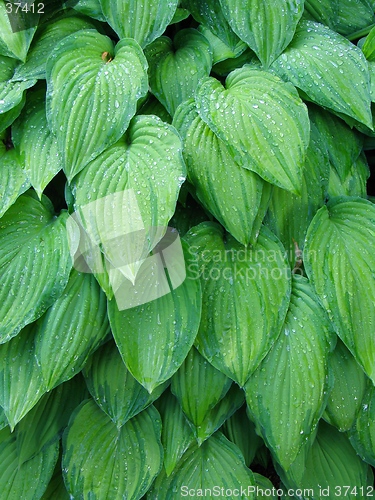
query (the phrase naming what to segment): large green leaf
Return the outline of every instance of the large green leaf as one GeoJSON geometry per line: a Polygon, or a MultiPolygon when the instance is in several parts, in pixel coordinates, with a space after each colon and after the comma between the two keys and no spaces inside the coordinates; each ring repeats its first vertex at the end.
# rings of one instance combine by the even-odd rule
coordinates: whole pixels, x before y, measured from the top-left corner
{"type": "Polygon", "coordinates": [[[346,435],[340,432],[323,421],[320,421],[316,438],[310,449],[306,453],[302,452],[290,469],[287,474],[278,468],[283,483],[289,488],[296,488],[306,491],[305,498],[313,500],[322,500],[326,498],[343,498],[353,500],[366,497],[368,491],[372,497],[373,474],[369,465],[363,462],[352,447],[346,435]],[[309,495],[306,490],[311,490],[309,495]]]}
{"type": "Polygon", "coordinates": [[[106,297],[93,276],[88,274],[81,274],[73,270],[66,288],[63,293],[36,324],[35,338],[36,354],[43,376],[46,385],[49,390],[65,381],[70,379],[84,367],[91,353],[94,352],[109,332],[106,297]]]}
{"type": "Polygon", "coordinates": [[[59,448],[59,444],[56,442],[47,447],[32,458],[26,461],[20,460],[20,453],[22,453],[18,446],[17,432],[11,433],[8,427],[0,431],[0,489],[2,497],[8,500],[34,500],[41,497],[45,490],[52,475],[58,456],[59,448]]]}
{"type": "Polygon", "coordinates": [[[358,198],[343,198],[334,199],[318,211],[307,232],[304,255],[305,269],[322,303],[327,310],[337,333],[370,378],[375,382],[375,350],[373,340],[375,320],[375,280],[374,275],[375,257],[372,251],[375,245],[375,206],[368,201],[358,198]]]}
{"type": "Polygon", "coordinates": [[[330,424],[338,428],[341,432],[349,430],[353,425],[357,414],[361,407],[363,398],[369,381],[362,369],[340,339],[339,338],[336,347],[330,360],[330,366],[333,377],[333,386],[329,394],[326,407],[323,416],[330,424]]]}
{"type": "Polygon", "coordinates": [[[45,68],[47,59],[50,53],[59,42],[65,37],[82,29],[87,29],[94,28],[93,23],[89,19],[73,16],[67,18],[59,19],[53,22],[49,22],[42,25],[37,31],[33,40],[26,58],[25,62],[17,67],[14,74],[13,80],[45,79],[46,75],[45,68]]]}
{"type": "Polygon", "coordinates": [[[168,478],[163,470],[157,478],[148,496],[148,500],[167,500],[190,495],[202,497],[216,492],[215,496],[222,496],[226,498],[243,498],[255,500],[255,481],[252,472],[245,466],[242,455],[236,446],[228,441],[219,431],[200,446],[194,445],[189,448],[168,478]]]}
{"type": "Polygon", "coordinates": [[[16,202],[17,198],[30,187],[30,183],[22,166],[21,160],[17,152],[13,149],[6,152],[1,156],[0,165],[0,218],[5,213],[12,204],[16,202]]]}
{"type": "Polygon", "coordinates": [[[62,167],[62,159],[58,152],[57,141],[48,128],[45,109],[45,88],[37,91],[28,93],[27,104],[17,122],[13,124],[12,133],[12,137],[13,143],[21,155],[23,166],[32,185],[40,198],[44,189],[62,167]]]}
{"type": "Polygon", "coordinates": [[[182,0],[182,5],[186,7],[191,13],[195,20],[206,27],[227,46],[230,50],[234,51],[240,42],[239,38],[234,33],[228,23],[224,15],[219,1],[215,0],[182,0]]]}
{"type": "Polygon", "coordinates": [[[310,21],[303,21],[299,24],[292,42],[279,58],[273,63],[272,68],[280,76],[302,90],[312,101],[337,113],[342,113],[373,129],[370,106],[370,80],[367,63],[361,50],[343,37],[330,29],[321,24],[310,21]]]}
{"type": "Polygon", "coordinates": [[[261,223],[267,209],[271,191],[271,185],[263,181],[256,173],[242,167],[233,159],[228,147],[209,127],[198,114],[194,101],[190,100],[180,106],[174,118],[173,123],[180,133],[184,141],[183,155],[188,169],[188,178],[196,188],[196,194],[204,207],[208,209],[239,242],[245,245],[254,242],[259,231],[261,223]],[[232,180],[228,184],[228,177],[232,180]]]}
{"type": "Polygon", "coordinates": [[[367,391],[361,401],[360,407],[352,428],[349,433],[351,443],[360,457],[373,466],[375,466],[375,388],[372,384],[368,387],[367,391]]]}
{"type": "Polygon", "coordinates": [[[110,323],[115,340],[125,364],[132,375],[150,392],[170,378],[178,369],[186,357],[195,339],[199,327],[201,312],[201,291],[200,282],[191,275],[187,266],[187,278],[178,288],[170,289],[168,293],[156,299],[142,305],[121,311],[120,312],[114,299],[108,303],[110,323]]]}
{"type": "Polygon", "coordinates": [[[191,245],[191,251],[195,250],[197,254],[196,261],[190,265],[192,274],[201,279],[203,291],[202,317],[196,344],[201,353],[218,369],[234,380],[242,387],[250,376],[268,352],[280,333],[288,307],[291,287],[290,268],[279,240],[265,227],[261,228],[257,242],[253,247],[243,247],[214,223],[202,223],[189,231],[186,237],[191,245]]]}
{"type": "Polygon", "coordinates": [[[110,341],[95,353],[90,360],[85,366],[84,371],[86,382],[92,396],[100,407],[113,421],[119,428],[131,418],[138,414],[158,398],[165,388],[165,385],[161,385],[150,395],[146,389],[134,379],[127,369],[114,342],[110,341]]]}
{"type": "Polygon", "coordinates": [[[303,0],[274,0],[270,3],[266,3],[262,0],[220,0],[223,11],[234,32],[255,52],[264,66],[267,67],[279,56],[288,45],[292,39],[298,22],[302,14],[304,5],[303,0]]]}
{"type": "Polygon", "coordinates": [[[250,413],[256,424],[258,433],[262,436],[282,467],[287,470],[293,462],[303,444],[307,441],[317,425],[327,401],[326,395],[328,384],[328,359],[334,338],[327,314],[319,304],[312,288],[307,279],[299,276],[294,276],[290,304],[281,334],[268,354],[257,369],[250,377],[245,387],[246,397],[250,413]]]}
{"type": "Polygon", "coordinates": [[[8,209],[1,219],[0,234],[0,270],[2,277],[2,286],[0,290],[0,343],[5,342],[14,336],[25,326],[41,316],[46,310],[61,294],[67,283],[72,264],[65,225],[68,214],[64,212],[57,218],[53,213],[53,208],[48,198],[44,197],[39,201],[31,194],[25,193],[8,209]]]}
{"type": "MultiPolygon", "coordinates": [[[[7,2],[0,0],[0,54],[18,59],[24,61],[26,57],[28,50],[36,29],[37,22],[33,25],[27,27],[27,12],[24,17],[24,24],[18,26],[20,29],[11,29],[17,27],[18,21],[20,21],[22,17],[22,11],[19,15],[16,11],[17,10],[17,3],[7,2]],[[12,17],[13,27],[11,23],[7,12],[10,8],[10,5],[12,9],[10,15],[12,17]]],[[[18,6],[20,11],[24,5],[20,3],[18,6]]]]}
{"type": "Polygon", "coordinates": [[[192,97],[199,81],[210,74],[212,63],[212,51],[208,40],[197,30],[191,28],[178,31],[173,40],[165,36],[159,38],[146,48],[145,54],[149,63],[149,84],[152,92],[173,116],[178,105],[192,97]]]}
{"type": "Polygon", "coordinates": [[[162,433],[161,438],[164,450],[164,465],[167,476],[169,476],[179,461],[182,456],[188,448],[195,440],[194,435],[186,417],[184,414],[178,401],[168,389],[155,403],[155,405],[161,415],[162,421],[162,433]]]}
{"type": "Polygon", "coordinates": [[[87,391],[82,377],[78,377],[73,380],[61,385],[43,396],[39,401],[18,424],[15,431],[17,435],[17,447],[19,451],[19,461],[26,462],[52,444],[58,442],[64,429],[68,424],[71,414],[87,395],[87,391]]]}
{"type": "Polygon", "coordinates": [[[266,224],[282,242],[288,254],[290,262],[293,267],[296,265],[297,258],[295,250],[295,243],[302,251],[307,230],[310,223],[317,210],[324,204],[327,190],[330,168],[327,149],[319,134],[315,125],[311,122],[311,129],[310,142],[307,151],[305,164],[303,172],[301,196],[297,196],[277,187],[273,189],[266,218],[266,224]]]}
{"type": "Polygon", "coordinates": [[[338,0],[338,17],[337,22],[334,28],[335,30],[345,36],[350,36],[351,39],[356,39],[355,33],[367,28],[375,23],[374,9],[371,0],[338,0]]]}
{"type": "Polygon", "coordinates": [[[131,118],[135,115],[137,99],[147,93],[147,63],[141,49],[134,39],[122,39],[115,47],[110,39],[94,30],[82,30],[66,37],[57,44],[48,59],[46,69],[48,87],[47,96],[47,116],[50,128],[56,136],[63,161],[65,173],[70,180],[92,160],[121,137],[127,128],[131,118]]]}
{"type": "Polygon", "coordinates": [[[20,105],[24,98],[24,91],[36,83],[35,79],[26,80],[21,82],[15,81],[12,78],[19,62],[7,56],[0,55],[0,115],[4,115],[20,105]]]}
{"type": "Polygon", "coordinates": [[[71,497],[76,498],[88,499],[92,498],[118,500],[125,498],[132,499],[139,499],[147,492],[162,465],[162,448],[160,440],[161,426],[160,416],[155,408],[151,406],[127,422],[124,426],[117,428],[110,418],[96,405],[94,401],[91,400],[82,404],[74,414],[69,426],[64,434],[63,443],[64,448],[63,461],[64,480],[71,497]]]}
{"type": "Polygon", "coordinates": [[[35,355],[34,336],[34,330],[32,326],[28,325],[14,338],[4,344],[0,344],[0,405],[3,409],[12,431],[16,425],[35,405],[47,390],[43,380],[43,376],[35,355]]]}
{"type": "Polygon", "coordinates": [[[228,391],[232,383],[228,377],[219,371],[213,366],[193,347],[177,372],[172,379],[171,390],[178,400],[185,414],[191,422],[198,430],[206,417],[208,416],[211,409],[221,401],[228,391]]]}
{"type": "Polygon", "coordinates": [[[102,11],[107,21],[121,39],[126,37],[133,38],[143,47],[149,44],[163,33],[173,17],[178,4],[178,0],[100,0],[102,11]]]}
{"type": "MultiPolygon", "coordinates": [[[[183,162],[181,141],[175,129],[154,116],[141,116],[134,118],[124,138],[98,156],[73,182],[73,190],[77,218],[87,233],[93,246],[100,247],[112,268],[122,269],[116,273],[123,281],[125,276],[133,282],[143,261],[165,233],[168,222],[174,213],[180,187],[185,178],[185,166],[183,162]]],[[[101,272],[102,263],[100,259],[96,267],[92,266],[92,272],[101,272]]]]}
{"type": "Polygon", "coordinates": [[[299,194],[301,189],[302,168],[309,139],[309,121],[306,107],[301,101],[295,88],[283,82],[269,73],[245,66],[232,72],[226,79],[225,89],[215,78],[208,78],[202,81],[196,92],[197,107],[201,117],[218,137],[225,141],[232,152],[235,160],[243,162],[243,166],[258,173],[264,179],[285,189],[299,194]]]}

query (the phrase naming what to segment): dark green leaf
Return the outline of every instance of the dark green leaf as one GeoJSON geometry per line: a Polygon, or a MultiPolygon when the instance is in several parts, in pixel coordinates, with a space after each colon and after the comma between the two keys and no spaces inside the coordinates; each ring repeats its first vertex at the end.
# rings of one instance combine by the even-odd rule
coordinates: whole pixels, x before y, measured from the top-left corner
{"type": "Polygon", "coordinates": [[[375,388],[371,383],[361,402],[359,411],[353,427],[349,433],[351,443],[358,454],[363,460],[375,467],[375,388]]]}

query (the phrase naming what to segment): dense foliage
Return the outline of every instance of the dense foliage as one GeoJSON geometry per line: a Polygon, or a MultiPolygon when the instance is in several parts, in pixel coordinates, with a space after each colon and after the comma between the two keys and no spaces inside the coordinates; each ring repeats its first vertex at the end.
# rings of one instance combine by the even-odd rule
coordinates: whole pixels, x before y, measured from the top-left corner
{"type": "Polygon", "coordinates": [[[127,499],[171,500],[195,496],[251,499],[282,496],[307,500],[374,497],[375,424],[375,207],[367,187],[375,145],[375,21],[374,0],[80,0],[19,3],[0,1],[0,500],[127,499]]]}

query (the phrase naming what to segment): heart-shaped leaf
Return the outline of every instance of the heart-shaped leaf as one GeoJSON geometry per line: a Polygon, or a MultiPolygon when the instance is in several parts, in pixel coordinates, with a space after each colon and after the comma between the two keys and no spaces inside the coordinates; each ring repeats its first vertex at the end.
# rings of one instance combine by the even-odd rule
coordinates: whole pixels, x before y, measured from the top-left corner
{"type": "Polygon", "coordinates": [[[7,152],[1,156],[0,169],[0,218],[5,213],[12,204],[16,202],[17,198],[30,187],[30,182],[22,166],[21,160],[17,152],[14,149],[7,152]]]}
{"type": "Polygon", "coordinates": [[[242,386],[266,355],[279,335],[288,309],[291,287],[290,268],[285,256],[285,251],[277,238],[265,227],[261,228],[257,242],[253,247],[244,247],[223,231],[216,223],[202,223],[189,231],[185,237],[191,246],[191,251],[196,251],[196,261],[190,264],[191,273],[201,280],[203,296],[202,309],[202,317],[196,343],[199,350],[215,367],[242,386]]]}
{"type": "Polygon", "coordinates": [[[196,496],[204,496],[209,490],[219,492],[224,491],[224,496],[233,498],[232,494],[241,493],[242,498],[255,500],[255,483],[253,474],[245,465],[241,454],[237,447],[226,439],[222,433],[218,432],[200,446],[194,444],[187,451],[168,478],[163,470],[157,478],[147,497],[151,500],[167,500],[181,496],[188,496],[190,492],[194,492],[196,496]]]}
{"type": "Polygon", "coordinates": [[[12,431],[16,425],[35,405],[47,390],[44,383],[42,373],[35,356],[34,337],[33,327],[28,325],[14,338],[4,344],[0,344],[0,405],[3,409],[12,431]]]}
{"type": "MultiPolygon", "coordinates": [[[[137,273],[143,261],[165,233],[167,225],[174,212],[180,187],[185,178],[185,166],[181,155],[182,146],[181,141],[175,129],[154,116],[140,116],[133,119],[125,137],[100,155],[74,180],[72,190],[75,198],[76,218],[88,235],[91,246],[100,247],[112,268],[121,268],[120,278],[125,276],[134,282],[137,273]]],[[[96,266],[91,266],[93,272],[102,272],[102,263],[100,259],[96,266]]]]}
{"type": "Polygon", "coordinates": [[[62,39],[49,56],[46,67],[48,89],[47,94],[47,117],[50,128],[57,138],[59,149],[62,155],[65,173],[70,180],[92,160],[121,137],[127,128],[131,119],[135,113],[137,100],[147,92],[147,63],[142,51],[136,41],[131,39],[122,39],[115,47],[110,39],[94,30],[82,30],[62,39]]]}
{"type": "Polygon", "coordinates": [[[114,342],[110,341],[95,353],[90,360],[85,366],[84,371],[86,382],[92,396],[100,407],[113,421],[119,428],[131,418],[138,414],[158,398],[165,388],[165,384],[161,385],[150,395],[146,389],[140,384],[134,378],[127,369],[114,342]]]}
{"type": "Polygon", "coordinates": [[[209,416],[210,412],[224,397],[230,388],[232,381],[225,375],[219,371],[213,366],[193,347],[177,372],[172,379],[171,390],[178,400],[186,416],[198,430],[205,419],[209,416]]]}
{"type": "Polygon", "coordinates": [[[375,246],[375,206],[368,201],[358,198],[343,198],[332,199],[317,212],[309,227],[306,238],[304,255],[305,269],[322,303],[328,312],[337,333],[370,378],[375,382],[375,350],[373,340],[375,317],[375,280],[373,272],[375,268],[375,257],[371,249],[375,246]]]}
{"type": "Polygon", "coordinates": [[[185,29],[177,32],[173,40],[165,36],[159,38],[146,48],[145,53],[149,63],[149,83],[152,92],[173,116],[179,104],[192,97],[199,81],[209,75],[212,65],[212,51],[208,40],[198,31],[194,29],[185,29]]]}
{"type": "Polygon", "coordinates": [[[26,193],[19,197],[1,218],[0,237],[0,270],[2,277],[2,286],[0,290],[0,343],[5,342],[14,336],[25,326],[41,316],[46,310],[61,294],[67,283],[72,264],[65,225],[68,214],[64,212],[56,218],[50,199],[43,196],[41,201],[37,200],[32,194],[26,193]]]}
{"type": "Polygon", "coordinates": [[[45,187],[62,168],[62,159],[58,152],[57,141],[48,128],[45,109],[45,90],[41,89],[37,91],[29,93],[26,106],[17,122],[13,124],[12,131],[12,137],[13,143],[21,155],[23,162],[23,167],[32,185],[40,198],[45,187]]]}
{"type": "Polygon", "coordinates": [[[292,42],[279,58],[273,63],[272,68],[280,76],[302,90],[312,101],[337,113],[342,113],[373,129],[370,105],[371,101],[370,90],[370,79],[367,64],[362,51],[342,36],[321,24],[310,21],[303,21],[299,24],[292,42]],[[350,86],[347,82],[353,82],[350,86]]]}
{"type": "MultiPolygon", "coordinates": [[[[181,285],[175,288],[170,287],[168,293],[156,299],[139,306],[120,311],[114,299],[108,303],[109,317],[113,335],[122,357],[129,371],[150,393],[158,386],[165,382],[176,372],[183,362],[192,346],[199,328],[201,312],[201,289],[199,280],[195,279],[188,270],[190,264],[187,264],[187,276],[181,285]]],[[[188,262],[188,256],[186,250],[185,254],[188,262]]],[[[146,281],[145,286],[150,286],[146,281]]]]}
{"type": "Polygon", "coordinates": [[[227,143],[236,161],[242,161],[244,167],[253,170],[269,182],[289,191],[299,194],[301,189],[302,168],[309,139],[309,121],[306,107],[302,102],[295,88],[267,72],[245,67],[232,72],[226,79],[225,88],[214,77],[203,80],[196,93],[196,100],[199,114],[217,136],[227,143]]]}
{"type": "Polygon", "coordinates": [[[30,16],[33,16],[32,12],[22,12],[22,8],[25,4],[19,4],[17,9],[17,4],[12,2],[5,2],[4,0],[0,0],[0,54],[25,61],[28,50],[36,29],[38,18],[40,16],[34,14],[35,23],[30,22],[30,16]]]}
{"type": "Polygon", "coordinates": [[[327,401],[326,396],[328,384],[328,364],[329,354],[336,337],[332,332],[328,317],[318,302],[312,287],[305,278],[296,275],[293,280],[292,292],[288,311],[281,334],[268,354],[257,369],[250,377],[245,386],[246,398],[250,413],[257,426],[257,431],[264,439],[283,469],[287,470],[296,458],[301,447],[307,441],[317,425],[327,401]]]}
{"type": "Polygon", "coordinates": [[[265,4],[262,0],[220,0],[223,11],[234,32],[254,51],[264,66],[267,67],[279,56],[288,45],[292,39],[298,22],[302,14],[304,5],[303,0],[274,0],[270,3],[265,4]]]}
{"type": "Polygon", "coordinates": [[[126,498],[139,499],[146,493],[162,466],[162,448],[160,440],[161,428],[160,416],[155,408],[151,406],[130,420],[119,429],[111,419],[91,400],[80,405],[73,415],[69,426],[64,433],[63,442],[63,465],[64,481],[71,496],[83,498],[109,498],[113,500],[120,500],[126,498]]]}
{"type": "Polygon", "coordinates": [[[146,46],[162,34],[174,16],[178,4],[178,0],[100,0],[102,11],[107,21],[120,38],[134,38],[142,47],[146,46]]]}
{"type": "Polygon", "coordinates": [[[329,394],[326,407],[323,416],[328,423],[335,426],[340,432],[348,431],[353,425],[362,403],[369,381],[362,369],[340,339],[339,338],[336,347],[330,359],[330,367],[333,377],[333,386],[329,394]]]}
{"type": "Polygon", "coordinates": [[[190,100],[181,105],[175,115],[173,123],[180,133],[184,141],[183,155],[187,166],[189,180],[196,188],[196,194],[204,207],[209,210],[238,241],[245,245],[255,242],[263,218],[267,209],[271,191],[271,185],[265,182],[255,173],[240,166],[233,158],[228,147],[209,127],[198,114],[194,101],[190,100]],[[230,176],[231,182],[227,183],[230,176]]]}
{"type": "Polygon", "coordinates": [[[195,439],[191,428],[185,415],[184,414],[178,401],[168,389],[155,403],[162,419],[162,433],[161,438],[164,450],[164,465],[167,476],[169,476],[179,461],[182,456],[195,439]]]}
{"type": "Polygon", "coordinates": [[[84,367],[91,353],[94,352],[109,332],[106,297],[93,276],[88,274],[81,274],[73,270],[67,285],[63,293],[36,324],[35,335],[36,356],[46,385],[49,390],[65,381],[70,379],[84,367]]]}

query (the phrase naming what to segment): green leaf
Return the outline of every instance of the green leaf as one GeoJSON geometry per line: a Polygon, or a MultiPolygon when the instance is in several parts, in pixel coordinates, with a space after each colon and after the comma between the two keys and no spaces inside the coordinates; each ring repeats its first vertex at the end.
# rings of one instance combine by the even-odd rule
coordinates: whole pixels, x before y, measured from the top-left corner
{"type": "Polygon", "coordinates": [[[5,213],[12,204],[16,202],[17,198],[30,187],[30,183],[22,167],[20,158],[15,150],[10,150],[1,156],[0,171],[0,218],[5,213]]]}
{"type": "Polygon", "coordinates": [[[109,317],[113,335],[122,357],[129,371],[150,393],[174,374],[184,361],[195,339],[199,326],[201,311],[201,294],[200,281],[191,276],[187,266],[187,277],[183,283],[166,294],[156,299],[142,305],[121,311],[119,311],[114,299],[108,303],[109,317]]]}
{"type": "Polygon", "coordinates": [[[266,4],[261,0],[220,0],[223,11],[234,32],[254,51],[264,66],[267,67],[280,55],[292,40],[298,22],[302,14],[304,5],[303,0],[275,0],[271,3],[266,4]]]}
{"type": "Polygon", "coordinates": [[[6,111],[0,114],[0,133],[5,130],[17,119],[21,112],[24,106],[26,101],[26,96],[24,92],[20,101],[17,105],[6,111]]]}
{"type": "Polygon", "coordinates": [[[67,18],[59,19],[53,22],[49,22],[39,27],[33,40],[24,63],[20,65],[16,68],[13,80],[46,79],[46,72],[45,70],[47,58],[56,45],[65,37],[82,29],[87,29],[94,28],[94,24],[87,19],[73,16],[67,18]]]}
{"type": "Polygon", "coordinates": [[[209,29],[203,25],[199,25],[198,28],[199,32],[207,38],[211,47],[212,51],[212,63],[216,64],[229,58],[235,58],[239,56],[244,53],[246,49],[250,51],[245,43],[238,39],[236,44],[233,49],[229,47],[209,29]]]}
{"type": "Polygon", "coordinates": [[[19,458],[22,462],[26,462],[45,449],[55,443],[58,442],[64,429],[67,425],[72,412],[82,401],[87,395],[87,390],[82,378],[78,377],[73,380],[61,385],[52,391],[45,394],[33,408],[19,423],[16,428],[17,436],[17,447],[19,451],[19,458]]]}
{"type": "Polygon", "coordinates": [[[72,270],[71,276],[63,293],[36,324],[35,338],[36,354],[43,376],[46,385],[49,390],[76,375],[85,365],[89,357],[98,347],[109,332],[109,327],[106,298],[94,277],[88,274],[80,274],[76,270],[72,270]]]}
{"type": "Polygon", "coordinates": [[[209,42],[198,30],[190,28],[178,31],[173,41],[166,36],[160,37],[146,48],[145,54],[149,63],[149,84],[152,92],[173,116],[178,105],[192,97],[199,81],[210,74],[212,63],[212,51],[209,42]]]}
{"type": "Polygon", "coordinates": [[[70,498],[63,481],[61,463],[59,459],[56,464],[54,472],[52,477],[41,499],[42,500],[69,500],[70,498]]]}
{"type": "Polygon", "coordinates": [[[353,426],[349,432],[350,441],[359,456],[365,461],[375,467],[375,387],[371,384],[369,384],[368,388],[361,401],[357,415],[353,426]]]}
{"type": "Polygon", "coordinates": [[[20,460],[17,436],[17,432],[10,433],[9,427],[0,431],[0,488],[2,496],[8,500],[33,500],[41,497],[44,492],[53,473],[56,462],[58,458],[59,446],[57,442],[46,448],[25,463],[20,460]]]}
{"type": "Polygon", "coordinates": [[[101,6],[99,0],[69,0],[65,2],[67,6],[71,6],[76,11],[92,18],[100,21],[105,22],[106,20],[102,12],[101,6]]]}
{"type": "Polygon", "coordinates": [[[232,383],[228,377],[215,368],[193,347],[177,372],[172,379],[171,390],[178,400],[185,414],[195,428],[194,431],[197,438],[200,438],[200,430],[205,419],[210,417],[210,412],[224,397],[227,393],[232,383]]]}
{"type": "Polygon", "coordinates": [[[370,105],[370,79],[366,61],[361,50],[343,37],[321,24],[310,21],[301,21],[292,42],[279,58],[272,64],[272,69],[280,76],[302,90],[312,101],[337,113],[346,115],[373,129],[370,105]]]}
{"type": "Polygon", "coordinates": [[[47,117],[50,128],[57,138],[59,149],[62,155],[64,169],[69,181],[92,160],[114,143],[123,135],[136,111],[137,99],[147,93],[147,63],[141,49],[135,40],[123,39],[115,47],[110,39],[93,30],[82,30],[62,39],[49,56],[46,66],[47,84],[47,117]]]}
{"type": "Polygon", "coordinates": [[[195,433],[198,443],[202,443],[221,427],[227,419],[231,417],[243,404],[245,400],[245,396],[243,390],[239,388],[236,384],[232,384],[228,392],[220,402],[211,409],[201,424],[195,429],[195,433]]]}
{"type": "Polygon", "coordinates": [[[184,142],[183,154],[187,167],[189,180],[196,188],[196,195],[204,207],[212,213],[221,224],[241,243],[245,245],[255,242],[263,218],[267,209],[269,199],[271,192],[271,185],[265,182],[255,173],[240,166],[233,158],[228,147],[209,127],[198,114],[194,101],[190,100],[181,105],[175,115],[173,123],[180,133],[184,142]],[[231,183],[227,184],[230,177],[231,183]]]}
{"type": "Polygon", "coordinates": [[[373,485],[373,474],[369,466],[361,460],[354,450],[345,434],[341,433],[323,421],[320,421],[317,436],[309,451],[307,451],[305,460],[302,452],[286,475],[279,469],[283,483],[289,488],[309,489],[317,493],[307,498],[345,498],[353,500],[358,499],[358,495],[362,496],[361,491],[367,492],[367,486],[373,485]],[[316,494],[321,491],[320,495],[316,494]]]}
{"type": "MultiPolygon", "coordinates": [[[[182,146],[181,141],[175,129],[154,116],[140,116],[133,119],[125,137],[115,145],[109,148],[90,164],[74,181],[72,187],[78,218],[93,244],[100,247],[111,266],[122,269],[120,276],[125,276],[133,282],[144,259],[159,241],[165,232],[168,222],[174,213],[180,187],[185,178],[185,166],[181,155],[182,146]],[[139,236],[133,238],[129,238],[130,231],[139,236]]],[[[102,265],[101,260],[93,271],[100,270],[102,265]]]]}
{"type": "Polygon", "coordinates": [[[339,0],[305,0],[305,11],[309,13],[309,15],[313,17],[315,21],[319,22],[326,25],[330,28],[334,30],[336,25],[338,21],[338,12],[339,0]]]}
{"type": "Polygon", "coordinates": [[[0,343],[4,343],[16,335],[25,326],[41,316],[55,301],[61,294],[67,283],[72,264],[69,249],[65,225],[68,214],[64,212],[57,217],[53,214],[53,208],[48,198],[43,196],[41,201],[37,200],[32,194],[25,193],[19,197],[1,218],[0,233],[0,270],[2,277],[2,287],[0,291],[0,343]]]}
{"type": "Polygon", "coordinates": [[[150,395],[144,387],[136,381],[127,369],[114,342],[110,341],[95,353],[85,366],[84,371],[87,385],[92,396],[101,409],[107,414],[118,427],[122,426],[131,418],[138,414],[158,398],[165,388],[165,384],[161,385],[150,395]]]}
{"type": "MultiPolygon", "coordinates": [[[[31,27],[27,26],[27,18],[23,19],[26,23],[17,27],[25,29],[13,30],[7,12],[7,6],[5,0],[0,0],[0,54],[10,57],[13,57],[22,61],[25,61],[28,50],[36,29],[37,22],[31,27]]],[[[14,22],[17,24],[23,18],[20,14],[11,13],[14,22]]],[[[16,4],[12,3],[12,9],[16,9],[16,4]]]]}
{"type": "Polygon", "coordinates": [[[196,277],[201,279],[203,291],[202,317],[196,344],[200,352],[218,369],[242,386],[268,352],[280,333],[289,304],[291,283],[289,265],[285,257],[285,252],[279,241],[267,228],[262,227],[256,244],[252,247],[243,247],[228,234],[224,235],[222,229],[215,223],[202,223],[189,231],[186,237],[192,248],[197,254],[196,261],[190,265],[191,271],[196,277]]]}
{"type": "Polygon", "coordinates": [[[375,379],[375,351],[373,343],[373,335],[375,320],[375,280],[373,271],[375,267],[375,258],[371,250],[375,244],[375,207],[371,202],[358,198],[343,198],[334,199],[318,211],[310,225],[306,238],[304,255],[305,269],[322,303],[328,312],[336,332],[374,383],[375,379]]]}
{"type": "Polygon", "coordinates": [[[178,401],[168,389],[163,394],[155,403],[155,405],[161,416],[162,420],[162,433],[161,438],[164,450],[164,465],[167,476],[169,476],[176,466],[182,456],[188,448],[195,440],[192,430],[185,415],[184,414],[178,401]]]}
{"type": "Polygon", "coordinates": [[[300,99],[295,88],[267,72],[245,67],[232,72],[227,78],[225,88],[215,78],[208,78],[202,81],[196,92],[197,109],[202,119],[208,124],[212,131],[228,145],[236,161],[242,162],[244,167],[254,171],[269,182],[299,195],[301,187],[302,168],[309,139],[309,123],[307,109],[300,99]]]}
{"type": "Polygon", "coordinates": [[[344,0],[340,0],[338,3],[338,19],[334,29],[338,32],[345,36],[353,35],[356,32],[362,30],[375,23],[374,8],[369,0],[344,0]]]}
{"type": "Polygon", "coordinates": [[[256,425],[257,431],[264,439],[283,469],[288,470],[303,444],[307,441],[317,425],[326,404],[326,395],[328,384],[328,357],[333,343],[332,332],[328,317],[317,301],[314,291],[306,279],[296,275],[293,280],[292,292],[288,311],[281,334],[268,354],[257,369],[250,377],[245,386],[246,398],[250,414],[256,425]]]}
{"type": "Polygon", "coordinates": [[[42,89],[28,94],[27,104],[17,122],[13,124],[12,131],[12,137],[13,143],[20,154],[24,162],[23,167],[32,185],[40,198],[46,186],[61,169],[62,165],[61,157],[58,152],[57,141],[48,128],[45,109],[45,90],[42,89]]]}
{"type": "Polygon", "coordinates": [[[323,416],[327,422],[337,427],[340,432],[348,431],[354,423],[357,414],[360,408],[368,383],[368,379],[359,365],[340,339],[338,339],[337,345],[330,359],[330,367],[333,377],[333,386],[329,394],[326,408],[323,416]]]}
{"type": "Polygon", "coordinates": [[[244,457],[246,465],[249,467],[253,461],[259,448],[263,445],[263,441],[256,432],[254,423],[247,417],[246,405],[243,405],[240,409],[233,414],[224,424],[223,429],[224,433],[228,439],[236,445],[241,451],[244,457]]]}
{"type": "Polygon", "coordinates": [[[100,0],[103,13],[108,23],[114,30],[120,38],[134,38],[140,45],[143,48],[149,44],[163,33],[173,17],[177,8],[178,0],[100,0]]]}
{"type": "Polygon", "coordinates": [[[359,196],[367,199],[367,181],[370,176],[370,169],[364,152],[363,151],[354,163],[353,163],[347,176],[344,180],[341,180],[337,172],[334,168],[330,168],[330,174],[328,190],[328,197],[343,196],[359,196]]]}
{"type": "Polygon", "coordinates": [[[242,487],[244,491],[239,498],[243,498],[255,500],[255,483],[253,474],[245,465],[241,454],[236,446],[228,441],[222,433],[218,432],[200,446],[196,445],[191,446],[183,456],[168,478],[163,470],[157,478],[148,496],[148,500],[167,500],[181,496],[188,496],[190,489],[197,496],[203,497],[211,489],[211,494],[216,491],[218,496],[224,490],[223,496],[227,498],[235,498],[231,495],[239,493],[242,487]]]}
{"type": "Polygon", "coordinates": [[[368,62],[374,62],[375,60],[375,27],[373,28],[372,28],[368,35],[367,35],[361,48],[368,62]]]}
{"type": "Polygon", "coordinates": [[[210,30],[214,35],[220,39],[222,43],[226,45],[230,50],[234,51],[236,47],[241,41],[232,30],[224,15],[219,1],[215,0],[182,0],[182,4],[190,11],[194,19],[210,30]]]}
{"type": "Polygon", "coordinates": [[[283,244],[286,250],[293,269],[297,262],[297,257],[295,249],[296,244],[302,251],[307,230],[310,223],[317,210],[324,204],[327,190],[330,167],[327,150],[314,123],[311,123],[311,130],[310,141],[306,156],[305,165],[303,171],[301,197],[277,187],[273,189],[265,222],[283,244]]]}
{"type": "Polygon", "coordinates": [[[162,465],[162,447],[160,442],[161,424],[160,417],[155,408],[151,406],[130,420],[119,429],[97,405],[91,400],[80,405],[74,414],[63,438],[63,466],[64,480],[71,497],[76,498],[109,498],[113,500],[119,500],[124,498],[135,499],[141,498],[149,488],[162,465]]]}
{"type": "Polygon", "coordinates": [[[42,373],[35,356],[34,337],[34,331],[32,326],[27,326],[14,338],[4,344],[0,344],[0,405],[3,409],[12,431],[16,425],[36,404],[47,390],[44,383],[42,373]]]}
{"type": "MultiPolygon", "coordinates": [[[[17,107],[16,113],[19,109],[20,103],[24,101],[24,91],[35,84],[37,80],[33,79],[20,82],[14,81],[12,78],[19,62],[14,59],[0,55],[0,115],[2,115],[17,107]]],[[[6,118],[2,118],[5,124],[5,119],[10,119],[8,114],[6,118]]]]}

